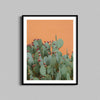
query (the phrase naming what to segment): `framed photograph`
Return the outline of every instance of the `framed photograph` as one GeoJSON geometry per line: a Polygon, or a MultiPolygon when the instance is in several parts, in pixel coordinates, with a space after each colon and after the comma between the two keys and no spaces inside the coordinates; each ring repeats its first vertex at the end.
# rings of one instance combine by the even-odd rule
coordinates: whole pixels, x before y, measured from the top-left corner
{"type": "Polygon", "coordinates": [[[78,15],[24,15],[22,16],[23,40],[22,38],[23,44],[23,55],[22,60],[23,58],[22,80],[22,84],[25,85],[77,85],[78,83],[78,15]]]}

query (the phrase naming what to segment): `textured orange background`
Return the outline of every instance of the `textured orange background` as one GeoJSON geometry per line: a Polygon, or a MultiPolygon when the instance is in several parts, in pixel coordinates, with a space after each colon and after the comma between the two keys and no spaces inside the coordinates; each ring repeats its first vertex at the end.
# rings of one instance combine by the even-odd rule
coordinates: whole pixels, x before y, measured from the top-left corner
{"type": "Polygon", "coordinates": [[[42,41],[46,41],[55,40],[55,35],[57,35],[57,39],[61,38],[62,40],[63,38],[64,43],[63,47],[59,50],[61,51],[63,55],[66,54],[66,49],[68,49],[69,56],[71,56],[71,54],[73,50],[73,20],[27,20],[27,44],[28,44],[32,43],[33,39],[42,39],[42,41]]]}

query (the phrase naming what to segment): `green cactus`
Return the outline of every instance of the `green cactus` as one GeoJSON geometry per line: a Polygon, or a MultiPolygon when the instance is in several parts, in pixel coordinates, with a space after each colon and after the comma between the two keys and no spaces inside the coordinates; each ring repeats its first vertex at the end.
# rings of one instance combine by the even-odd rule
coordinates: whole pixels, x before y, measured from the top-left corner
{"type": "Polygon", "coordinates": [[[32,54],[28,52],[27,55],[28,64],[31,65],[35,62],[34,61],[32,57],[32,54]]]}
{"type": "Polygon", "coordinates": [[[58,48],[61,48],[63,45],[63,40],[62,39],[58,39],[57,42],[58,48]]]}
{"type": "Polygon", "coordinates": [[[57,35],[55,35],[55,39],[57,42],[57,35]]]}
{"type": "Polygon", "coordinates": [[[51,63],[52,56],[50,55],[49,54],[46,60],[46,64],[48,65],[52,64],[51,63]]]}
{"type": "Polygon", "coordinates": [[[40,49],[42,46],[42,40],[40,39],[36,42],[38,42],[40,49]]]}
{"type": "Polygon", "coordinates": [[[55,66],[56,62],[56,58],[55,55],[52,55],[51,60],[51,66],[55,66]]]}
{"type": "Polygon", "coordinates": [[[50,65],[48,66],[47,67],[47,74],[49,74],[50,75],[52,71],[52,67],[50,65]]]}
{"type": "Polygon", "coordinates": [[[56,80],[61,80],[61,74],[62,73],[58,72],[57,71],[56,80]]]}
{"type": "Polygon", "coordinates": [[[68,49],[66,49],[66,55],[62,55],[62,52],[58,50],[63,46],[64,43],[62,39],[57,39],[57,36],[55,36],[55,41],[50,42],[48,41],[44,43],[43,43],[41,39],[36,39],[31,43],[33,44],[27,45],[27,80],[73,80],[73,52],[70,59],[69,57],[68,52],[68,49]]]}
{"type": "Polygon", "coordinates": [[[46,76],[46,68],[43,66],[41,66],[40,69],[40,73],[42,76],[46,76]]]}
{"type": "Polygon", "coordinates": [[[33,80],[39,80],[39,78],[35,77],[33,77],[33,80]]]}
{"type": "Polygon", "coordinates": [[[71,62],[73,62],[73,54],[72,52],[71,58],[71,62]]]}

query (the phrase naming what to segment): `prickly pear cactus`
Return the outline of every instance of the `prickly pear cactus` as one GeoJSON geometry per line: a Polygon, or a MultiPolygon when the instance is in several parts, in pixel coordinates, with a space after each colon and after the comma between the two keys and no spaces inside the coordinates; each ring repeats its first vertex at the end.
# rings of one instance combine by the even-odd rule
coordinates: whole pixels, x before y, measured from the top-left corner
{"type": "Polygon", "coordinates": [[[62,55],[62,52],[58,50],[63,46],[64,43],[62,39],[57,39],[57,36],[55,36],[55,41],[44,41],[43,43],[41,39],[34,39],[32,43],[32,44],[27,45],[27,80],[73,80],[73,51],[71,57],[72,58],[69,58],[68,51],[67,49],[66,51],[66,55],[62,55]]]}
{"type": "Polygon", "coordinates": [[[46,76],[46,68],[43,66],[41,66],[40,69],[40,73],[42,76],[46,76]]]}

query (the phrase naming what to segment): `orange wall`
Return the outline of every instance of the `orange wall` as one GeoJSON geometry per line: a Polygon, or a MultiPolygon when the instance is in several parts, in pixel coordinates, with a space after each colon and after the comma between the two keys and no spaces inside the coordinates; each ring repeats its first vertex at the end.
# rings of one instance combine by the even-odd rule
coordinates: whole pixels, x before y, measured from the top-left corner
{"type": "Polygon", "coordinates": [[[32,43],[33,39],[37,39],[38,38],[42,39],[42,41],[46,41],[55,40],[55,35],[57,35],[58,40],[59,38],[63,39],[64,43],[63,47],[59,50],[64,54],[62,55],[66,54],[66,48],[68,48],[68,52],[70,57],[73,50],[73,20],[27,20],[27,44],[28,44],[32,43]]]}

